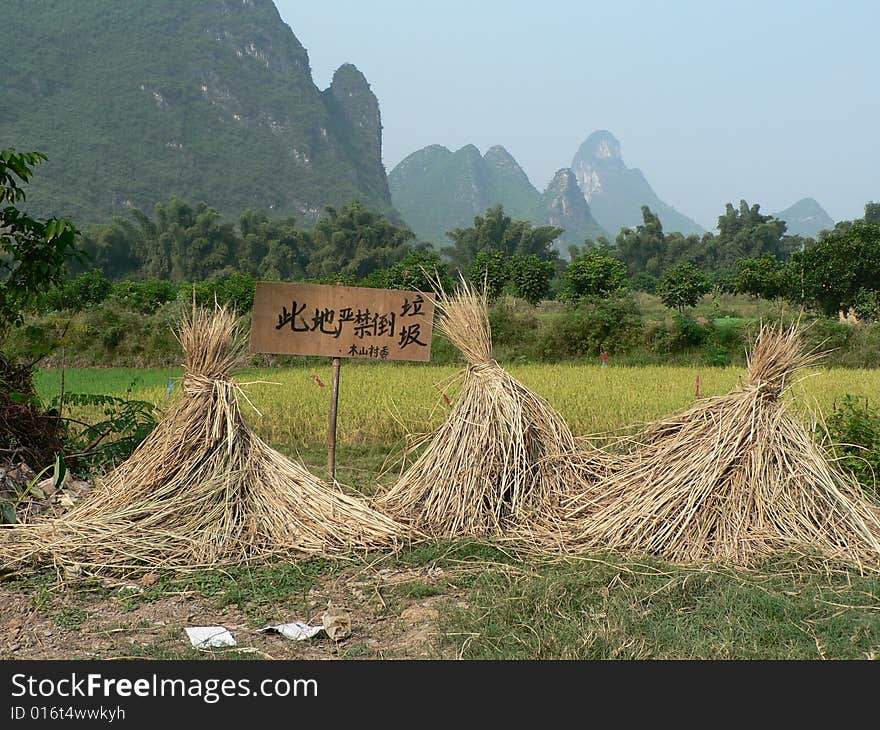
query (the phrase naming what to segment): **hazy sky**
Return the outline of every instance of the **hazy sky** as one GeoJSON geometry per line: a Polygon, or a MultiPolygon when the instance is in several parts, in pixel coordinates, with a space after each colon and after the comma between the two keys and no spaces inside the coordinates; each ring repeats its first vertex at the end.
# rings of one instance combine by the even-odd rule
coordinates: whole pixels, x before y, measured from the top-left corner
{"type": "Polygon", "coordinates": [[[569,165],[580,143],[595,129],[609,129],[620,139],[625,164],[640,168],[661,198],[710,229],[726,203],[745,198],[774,213],[802,197],[815,197],[835,220],[861,216],[866,200],[880,200],[880,51],[880,4],[869,0],[729,2],[674,0],[655,2],[566,0],[550,1],[445,0],[441,2],[409,0],[275,0],[281,14],[309,53],[316,84],[325,89],[338,65],[350,61],[363,71],[380,101],[384,131],[384,162],[389,171],[408,154],[431,143],[454,149],[471,142],[481,149],[502,143],[521,164],[535,186],[543,190],[556,170],[569,165]]]}

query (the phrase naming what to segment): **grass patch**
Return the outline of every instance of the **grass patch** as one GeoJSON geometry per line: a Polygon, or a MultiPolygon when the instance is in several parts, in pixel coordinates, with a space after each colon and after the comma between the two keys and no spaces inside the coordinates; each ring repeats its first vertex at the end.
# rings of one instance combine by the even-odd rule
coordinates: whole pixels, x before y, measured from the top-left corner
{"type": "Polygon", "coordinates": [[[393,566],[410,568],[429,567],[451,568],[472,565],[511,564],[518,562],[520,558],[514,548],[508,545],[501,545],[475,540],[464,540],[460,541],[440,541],[416,544],[402,549],[386,559],[386,563],[393,566]]]}
{"type": "Polygon", "coordinates": [[[875,658],[880,642],[880,579],[844,573],[827,576],[787,573],[747,573],[730,569],[694,570],[653,564],[639,565],[610,559],[606,561],[574,561],[536,566],[533,570],[489,568],[473,581],[466,609],[447,605],[440,619],[445,643],[460,657],[472,659],[815,659],[820,658],[853,659],[875,658]]]}
{"type": "Polygon", "coordinates": [[[142,602],[153,601],[170,594],[186,592],[195,592],[205,597],[214,599],[216,605],[221,608],[232,604],[244,612],[254,625],[285,617],[292,608],[305,609],[308,592],[321,578],[333,575],[337,564],[321,558],[312,558],[294,563],[279,563],[263,566],[238,566],[220,570],[203,570],[183,575],[170,575],[161,577],[154,585],[144,589],[142,593],[127,594],[124,598],[128,609],[133,610],[142,602]]]}
{"type": "Polygon", "coordinates": [[[320,558],[311,558],[293,563],[280,563],[256,566],[235,566],[221,570],[201,570],[185,574],[168,574],[160,576],[154,585],[142,588],[135,583],[128,585],[105,585],[93,579],[65,585],[59,583],[57,574],[51,569],[41,570],[6,581],[4,585],[30,597],[31,604],[38,610],[49,611],[65,602],[49,615],[64,628],[78,629],[89,615],[81,606],[110,598],[129,613],[144,604],[172,595],[194,593],[213,600],[218,608],[234,605],[244,612],[255,625],[270,620],[285,618],[292,608],[306,609],[308,592],[319,580],[333,575],[338,569],[338,563],[320,558]]]}
{"type": "Polygon", "coordinates": [[[402,584],[397,587],[397,593],[403,598],[415,600],[423,599],[443,594],[443,590],[438,586],[419,581],[402,584]]]}
{"type": "Polygon", "coordinates": [[[50,616],[57,625],[68,630],[79,631],[87,620],[89,616],[88,612],[81,608],[76,606],[70,606],[54,612],[50,616]]]}

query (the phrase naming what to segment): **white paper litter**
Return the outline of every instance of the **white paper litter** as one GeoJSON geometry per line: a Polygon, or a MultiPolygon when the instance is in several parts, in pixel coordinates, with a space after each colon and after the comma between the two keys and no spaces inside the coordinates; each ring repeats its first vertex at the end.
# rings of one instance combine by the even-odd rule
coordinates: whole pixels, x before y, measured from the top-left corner
{"type": "Polygon", "coordinates": [[[219,626],[208,626],[206,627],[185,627],[185,631],[193,647],[198,648],[213,648],[235,646],[236,642],[232,634],[225,627],[219,626]]]}
{"type": "Polygon", "coordinates": [[[300,641],[310,639],[325,629],[323,625],[314,626],[303,622],[293,622],[289,623],[276,625],[270,625],[258,630],[262,633],[278,633],[291,640],[300,641]]]}

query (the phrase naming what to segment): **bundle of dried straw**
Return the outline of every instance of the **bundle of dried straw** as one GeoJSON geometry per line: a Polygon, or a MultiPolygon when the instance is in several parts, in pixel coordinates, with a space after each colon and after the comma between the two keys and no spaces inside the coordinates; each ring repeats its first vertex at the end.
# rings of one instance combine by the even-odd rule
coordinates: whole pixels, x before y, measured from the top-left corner
{"type": "Polygon", "coordinates": [[[198,308],[181,324],[179,338],[186,356],[182,398],[129,459],[100,481],[93,492],[64,516],[0,531],[0,563],[46,560],[79,567],[88,572],[127,571],[158,567],[179,569],[239,562],[282,554],[336,553],[393,542],[402,533],[399,525],[358,499],[330,486],[268,446],[249,429],[239,410],[240,387],[230,378],[233,369],[243,363],[246,340],[238,319],[223,307],[214,311],[198,308]]]}
{"type": "Polygon", "coordinates": [[[402,474],[396,484],[380,497],[379,503],[397,517],[434,536],[497,535],[531,524],[554,521],[562,496],[583,487],[592,477],[592,470],[603,465],[602,459],[577,448],[571,431],[560,415],[545,401],[516,380],[493,360],[487,298],[462,281],[454,296],[440,291],[438,327],[464,355],[469,365],[457,377],[461,383],[459,397],[441,428],[415,441],[414,448],[425,447],[418,457],[402,474]]]}
{"type": "Polygon", "coordinates": [[[837,467],[831,454],[813,438],[813,432],[791,410],[783,396],[795,373],[818,360],[816,355],[804,351],[798,324],[786,330],[761,328],[748,359],[749,382],[723,396],[700,400],[684,412],[652,423],[637,439],[638,447],[591,493],[571,500],[569,507],[573,545],[579,549],[619,551],[653,555],[683,563],[718,561],[747,565],[776,552],[788,551],[819,556],[869,569],[880,569],[880,523],[876,505],[865,495],[856,481],[837,467]]]}

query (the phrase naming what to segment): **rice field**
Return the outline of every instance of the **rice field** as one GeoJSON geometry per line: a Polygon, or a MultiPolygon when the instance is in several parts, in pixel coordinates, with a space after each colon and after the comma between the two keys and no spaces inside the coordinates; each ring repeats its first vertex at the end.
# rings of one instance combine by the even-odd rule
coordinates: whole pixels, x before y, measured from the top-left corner
{"type": "MultiPolygon", "coordinates": [[[[700,376],[703,396],[723,394],[746,376],[743,368],[633,367],[606,367],[578,364],[530,364],[504,366],[518,379],[557,408],[577,435],[611,432],[676,411],[694,402],[696,377],[700,376]]],[[[342,446],[394,447],[411,434],[433,430],[443,421],[457,392],[457,368],[388,363],[350,363],[344,360],[341,374],[338,438],[342,446]]],[[[257,412],[244,403],[244,415],[262,438],[288,454],[326,444],[330,395],[331,371],[329,359],[325,365],[240,371],[236,378],[243,386],[257,412]]],[[[64,372],[66,392],[113,394],[150,400],[160,406],[168,402],[168,381],[180,376],[181,370],[73,369],[64,372]]],[[[816,369],[793,388],[799,404],[826,414],[846,392],[880,402],[880,370],[816,369]]],[[[39,372],[36,381],[39,394],[47,400],[61,391],[61,371],[48,369],[39,372]]]]}

